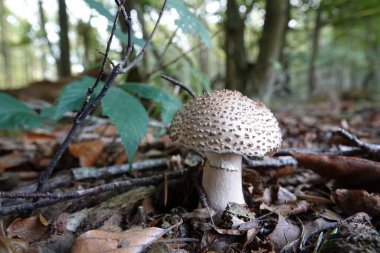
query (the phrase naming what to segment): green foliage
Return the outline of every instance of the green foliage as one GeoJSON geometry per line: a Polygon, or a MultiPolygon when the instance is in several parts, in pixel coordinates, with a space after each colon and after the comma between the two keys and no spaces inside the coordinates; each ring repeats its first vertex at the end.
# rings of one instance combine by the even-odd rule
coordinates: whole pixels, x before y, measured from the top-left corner
{"type": "Polygon", "coordinates": [[[148,115],[141,103],[126,92],[118,88],[112,87],[102,101],[103,113],[104,115],[108,116],[118,129],[121,139],[129,158],[130,163],[132,161],[141,140],[146,135],[148,124],[148,115]]]}
{"type": "MultiPolygon", "coordinates": [[[[92,86],[96,80],[96,79],[89,77],[85,76],[82,80],[73,82],[65,86],[65,87],[58,100],[58,103],[53,112],[49,111],[44,111],[44,115],[50,115],[53,120],[58,120],[67,112],[80,109],[83,104],[88,88],[92,86]]],[[[91,98],[93,98],[99,93],[101,88],[103,84],[100,82],[94,93],[91,98]]]]}
{"type": "Polygon", "coordinates": [[[210,48],[212,43],[208,30],[204,24],[200,21],[198,17],[191,12],[189,10],[183,1],[184,0],[171,0],[167,3],[169,8],[174,8],[178,13],[180,17],[180,18],[175,21],[176,25],[180,28],[181,28],[184,33],[187,33],[191,35],[199,35],[201,39],[201,40],[206,46],[210,48]]]}
{"type": "Polygon", "coordinates": [[[14,98],[4,93],[0,93],[0,129],[12,130],[16,128],[32,128],[37,127],[41,124],[43,119],[33,110],[21,102],[14,98]]]}
{"type": "Polygon", "coordinates": [[[167,124],[170,123],[175,113],[181,106],[180,101],[175,97],[157,88],[147,84],[137,83],[126,83],[119,86],[124,90],[137,95],[146,99],[148,99],[160,104],[162,121],[167,124]]]}

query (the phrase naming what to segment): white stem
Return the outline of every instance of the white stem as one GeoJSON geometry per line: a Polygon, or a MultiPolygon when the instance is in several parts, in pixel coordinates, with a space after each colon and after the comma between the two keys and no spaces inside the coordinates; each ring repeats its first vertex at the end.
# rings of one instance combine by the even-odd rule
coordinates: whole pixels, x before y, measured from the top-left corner
{"type": "Polygon", "coordinates": [[[221,154],[208,152],[206,155],[206,161],[203,170],[202,185],[208,199],[210,207],[219,212],[224,210],[229,202],[234,202],[240,204],[245,204],[242,187],[242,172],[241,167],[242,159],[241,155],[227,153],[229,154],[221,154]]]}

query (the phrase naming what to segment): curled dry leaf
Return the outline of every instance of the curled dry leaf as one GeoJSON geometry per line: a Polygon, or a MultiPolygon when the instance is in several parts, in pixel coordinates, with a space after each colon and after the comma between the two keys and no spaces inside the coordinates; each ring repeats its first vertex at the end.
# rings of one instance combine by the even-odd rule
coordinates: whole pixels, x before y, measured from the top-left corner
{"type": "Polygon", "coordinates": [[[326,177],[333,178],[344,184],[351,186],[360,187],[367,189],[373,189],[380,190],[378,183],[380,179],[380,162],[377,162],[355,157],[338,156],[334,155],[306,154],[292,152],[292,154],[303,167],[310,169],[319,174],[326,177]]]}
{"type": "Polygon", "coordinates": [[[86,232],[75,239],[72,249],[71,253],[88,253],[86,252],[99,253],[107,252],[112,253],[136,253],[141,252],[157,240],[169,230],[154,227],[150,227],[145,229],[133,231],[129,231],[126,233],[114,233],[98,230],[91,230],[86,232]]]}
{"type": "Polygon", "coordinates": [[[355,190],[341,189],[337,189],[332,196],[334,200],[343,210],[346,214],[351,215],[360,212],[364,212],[368,214],[373,217],[380,216],[380,194],[374,193],[369,193],[364,190],[355,190]]]}
{"type": "Polygon", "coordinates": [[[28,242],[27,242],[23,240],[14,238],[0,237],[0,252],[3,253],[24,253],[28,252],[29,246],[28,242]]]}
{"type": "Polygon", "coordinates": [[[274,212],[280,215],[285,216],[297,215],[298,214],[305,213],[309,210],[310,206],[311,205],[307,202],[303,200],[299,201],[294,201],[282,204],[276,205],[268,205],[264,203],[260,204],[260,209],[264,209],[269,211],[274,212]]]}
{"type": "Polygon", "coordinates": [[[24,240],[28,242],[33,242],[43,237],[47,233],[48,229],[48,223],[46,219],[41,215],[37,215],[37,216],[30,217],[25,219],[20,219],[20,218],[15,220],[8,226],[7,231],[8,236],[13,237],[17,237],[24,240]]]}
{"type": "Polygon", "coordinates": [[[11,153],[0,157],[0,174],[5,170],[11,168],[22,165],[23,164],[27,162],[28,162],[29,158],[28,156],[17,151],[15,151],[11,153]]]}
{"type": "Polygon", "coordinates": [[[104,149],[105,145],[101,140],[94,140],[90,141],[84,142],[74,144],[74,143],[70,144],[69,146],[69,150],[72,155],[78,158],[79,158],[80,164],[83,168],[84,167],[94,166],[102,153],[104,149]]]}
{"type": "Polygon", "coordinates": [[[289,243],[296,240],[300,237],[301,233],[301,229],[297,226],[293,224],[290,220],[281,215],[279,215],[278,220],[278,222],[275,228],[269,236],[270,240],[271,240],[276,251],[277,252],[289,243]]]}

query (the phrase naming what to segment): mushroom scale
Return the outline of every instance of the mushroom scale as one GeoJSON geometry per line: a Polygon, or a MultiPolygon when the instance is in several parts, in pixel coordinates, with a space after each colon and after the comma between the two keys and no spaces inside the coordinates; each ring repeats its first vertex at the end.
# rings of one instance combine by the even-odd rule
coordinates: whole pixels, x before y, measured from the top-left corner
{"type": "Polygon", "coordinates": [[[239,91],[221,90],[203,94],[191,101],[175,114],[173,121],[169,129],[169,134],[171,139],[196,150],[202,152],[231,153],[242,154],[250,156],[261,157],[268,153],[276,150],[281,144],[282,139],[281,132],[276,119],[268,108],[260,102],[256,102],[243,95],[239,91]]]}

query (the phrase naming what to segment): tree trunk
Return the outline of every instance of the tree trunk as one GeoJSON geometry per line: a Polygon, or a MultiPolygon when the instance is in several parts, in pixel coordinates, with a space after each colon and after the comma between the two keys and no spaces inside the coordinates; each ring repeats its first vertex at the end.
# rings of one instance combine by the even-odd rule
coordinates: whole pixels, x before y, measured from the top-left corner
{"type": "Polygon", "coordinates": [[[321,6],[316,10],[315,24],[312,36],[312,40],[311,57],[309,65],[308,75],[309,95],[312,95],[318,84],[317,71],[316,66],[316,62],[318,57],[319,49],[319,42],[320,32],[322,25],[321,15],[322,11],[322,7],[321,6]]]}
{"type": "Polygon", "coordinates": [[[71,74],[70,51],[70,48],[68,34],[68,30],[69,26],[68,22],[68,18],[65,0],[58,0],[59,21],[60,33],[59,31],[60,42],[59,40],[60,49],[59,70],[58,74],[60,78],[61,77],[70,76],[71,74]]]}
{"type": "Polygon", "coordinates": [[[246,92],[248,96],[253,96],[258,94],[263,99],[271,96],[274,90],[274,84],[276,80],[276,72],[275,65],[279,63],[279,59],[283,45],[283,38],[287,25],[287,9],[290,1],[282,0],[266,0],[266,10],[265,19],[259,46],[260,46],[259,53],[256,63],[253,69],[250,70],[250,77],[248,80],[246,88],[246,92]]]}
{"type": "Polygon", "coordinates": [[[240,15],[239,10],[239,6],[236,0],[227,0],[227,7],[226,14],[227,16],[225,26],[225,42],[226,64],[226,89],[237,90],[243,91],[245,85],[246,80],[245,76],[246,72],[247,61],[244,43],[244,34],[245,28],[244,19],[240,15]]]}
{"type": "Polygon", "coordinates": [[[369,95],[371,92],[371,88],[373,88],[376,83],[377,79],[377,67],[376,67],[379,63],[378,55],[379,55],[380,48],[378,39],[376,35],[376,29],[373,25],[372,20],[367,20],[365,23],[365,38],[364,36],[366,48],[367,71],[367,72],[363,80],[362,86],[369,95]]]}
{"type": "Polygon", "coordinates": [[[1,26],[0,33],[0,43],[1,41],[0,47],[1,53],[3,60],[3,69],[2,71],[4,75],[4,82],[3,87],[7,87],[8,88],[12,87],[11,58],[9,54],[8,30],[8,24],[7,22],[5,13],[6,13],[5,5],[4,4],[5,0],[0,0],[0,28],[1,26]]]}
{"type": "MultiPolygon", "coordinates": [[[[50,54],[54,59],[56,64],[57,72],[58,74],[59,72],[60,67],[58,63],[59,62],[59,58],[53,50],[53,47],[49,39],[48,38],[47,32],[45,27],[46,23],[46,16],[43,7],[43,1],[41,0],[38,1],[39,16],[40,28],[42,32],[43,36],[43,38],[47,44],[48,50],[50,54]]],[[[45,53],[42,57],[42,65],[43,73],[45,73],[46,67],[46,58],[45,53]]]]}

